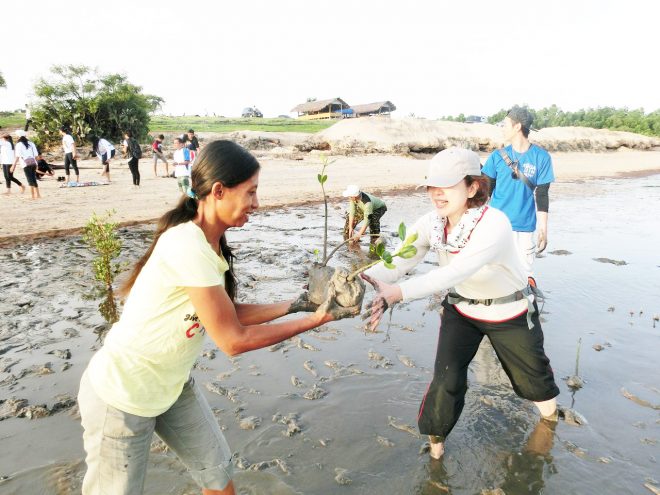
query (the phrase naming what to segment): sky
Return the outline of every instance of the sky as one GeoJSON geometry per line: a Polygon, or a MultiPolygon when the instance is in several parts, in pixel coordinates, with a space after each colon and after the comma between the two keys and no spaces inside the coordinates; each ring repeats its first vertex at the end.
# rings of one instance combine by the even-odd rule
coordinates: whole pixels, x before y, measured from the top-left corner
{"type": "Polygon", "coordinates": [[[660,65],[658,61],[660,2],[641,0],[557,0],[542,2],[510,0],[393,0],[198,0],[194,2],[169,1],[26,0],[5,4],[0,15],[6,49],[0,65],[7,87],[0,89],[0,110],[15,110],[33,100],[32,87],[39,78],[53,78],[49,68],[55,64],[87,65],[103,73],[123,73],[146,93],[165,98],[160,114],[238,116],[244,107],[255,105],[268,117],[289,113],[293,107],[311,97],[322,99],[338,97],[352,105],[388,100],[398,107],[393,116],[437,118],[448,115],[489,115],[517,103],[539,108],[555,104],[565,111],[604,106],[642,108],[648,112],[660,109],[660,65]]]}

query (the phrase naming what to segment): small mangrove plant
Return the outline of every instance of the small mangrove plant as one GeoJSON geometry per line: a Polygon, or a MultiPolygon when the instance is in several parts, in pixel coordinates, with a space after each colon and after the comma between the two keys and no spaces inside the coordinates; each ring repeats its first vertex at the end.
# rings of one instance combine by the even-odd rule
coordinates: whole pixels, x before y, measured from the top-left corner
{"type": "Polygon", "coordinates": [[[309,300],[319,305],[326,299],[329,290],[332,290],[339,305],[350,310],[354,315],[359,313],[365,293],[365,284],[358,275],[369,268],[381,262],[388,268],[395,268],[393,262],[394,258],[399,257],[405,259],[413,257],[418,251],[413,244],[417,238],[417,233],[407,237],[405,224],[400,224],[398,233],[401,243],[396,252],[390,253],[382,242],[373,245],[371,254],[377,259],[373,262],[369,263],[350,273],[342,268],[333,268],[328,266],[328,262],[338,249],[350,242],[350,239],[346,239],[338,245],[328,254],[328,202],[325,187],[328,177],[326,170],[330,162],[324,154],[321,158],[322,168],[317,178],[322,190],[324,205],[324,219],[323,254],[321,262],[315,261],[309,271],[309,300]]]}
{"type": "Polygon", "coordinates": [[[92,261],[95,279],[103,284],[107,290],[111,290],[116,275],[120,273],[123,265],[112,261],[119,256],[123,244],[117,235],[118,224],[111,221],[111,217],[115,214],[115,210],[109,210],[103,216],[99,216],[94,212],[91,217],[83,229],[83,239],[98,256],[92,261]]]}

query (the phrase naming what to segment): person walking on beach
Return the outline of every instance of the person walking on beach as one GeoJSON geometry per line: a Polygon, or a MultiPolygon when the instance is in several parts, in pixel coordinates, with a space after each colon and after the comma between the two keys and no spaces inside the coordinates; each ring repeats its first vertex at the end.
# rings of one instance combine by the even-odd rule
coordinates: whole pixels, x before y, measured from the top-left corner
{"type": "Polygon", "coordinates": [[[140,188],[140,183],[139,160],[142,156],[142,151],[137,139],[133,138],[133,133],[129,130],[124,133],[125,140],[124,141],[124,153],[129,157],[128,164],[132,176],[133,186],[135,188],[140,188]]]}
{"type": "Polygon", "coordinates": [[[492,198],[490,204],[504,212],[510,220],[515,236],[516,246],[524,262],[531,283],[535,283],[533,276],[533,262],[537,253],[541,253],[547,246],[548,234],[549,186],[555,179],[550,155],[546,150],[530,142],[528,138],[533,121],[531,113],[524,107],[514,106],[507,114],[504,120],[503,131],[505,141],[511,143],[503,149],[495,150],[484,164],[483,173],[491,179],[492,198]],[[534,231],[537,237],[535,242],[534,231]]]}
{"type": "Polygon", "coordinates": [[[75,141],[70,131],[67,126],[62,126],[59,131],[62,138],[62,142],[64,154],[64,162],[66,179],[67,183],[70,182],[70,174],[69,172],[71,166],[76,174],[76,183],[79,182],[79,172],[77,163],[78,155],[75,141]]]}
{"type": "Polygon", "coordinates": [[[93,150],[99,158],[103,166],[103,170],[101,175],[105,177],[108,183],[110,183],[110,162],[112,158],[114,158],[116,151],[114,146],[110,142],[103,138],[93,136],[90,138],[93,150]]]}
{"type": "Polygon", "coordinates": [[[6,185],[6,191],[4,194],[8,195],[11,191],[11,184],[12,182],[16,184],[21,188],[21,192],[25,192],[25,187],[18,179],[14,177],[13,173],[15,158],[14,144],[11,135],[5,134],[0,137],[0,162],[2,165],[4,178],[6,185]]]}
{"type": "Polygon", "coordinates": [[[348,185],[342,196],[349,199],[347,214],[347,226],[344,231],[347,232],[347,238],[351,238],[356,244],[369,226],[370,240],[370,244],[375,244],[380,241],[380,220],[387,210],[386,204],[383,200],[363,191],[356,185],[348,185]],[[356,212],[357,208],[361,211],[363,219],[363,224],[359,231],[355,233],[355,228],[358,222],[356,220],[356,212]]]}
{"type": "Polygon", "coordinates": [[[174,141],[175,150],[173,154],[174,171],[174,175],[177,180],[178,187],[182,194],[186,194],[190,186],[191,168],[190,161],[191,163],[191,152],[188,148],[184,147],[184,144],[181,138],[175,138],[174,141]]]}
{"type": "Polygon", "coordinates": [[[163,161],[165,165],[166,173],[164,177],[169,177],[168,161],[163,153],[162,147],[162,143],[165,135],[161,134],[153,141],[152,146],[153,158],[154,176],[158,178],[157,170],[157,166],[158,160],[163,161]]]}
{"type": "Polygon", "coordinates": [[[242,304],[235,301],[237,284],[233,269],[233,256],[226,240],[227,229],[243,227],[259,205],[257,194],[260,165],[248,151],[233,142],[221,140],[209,143],[202,152],[192,173],[192,188],[174,208],[161,217],[151,246],[137,263],[122,289],[127,296],[122,315],[109,331],[102,346],[92,358],[82,376],[78,397],[87,467],[82,489],[83,495],[111,494],[115,495],[142,494],[152,438],[154,431],[180,459],[205,495],[234,495],[232,454],[210,407],[190,373],[208,334],[220,350],[231,356],[273,345],[332,320],[337,307],[330,298],[317,308],[312,306],[303,295],[296,300],[269,304],[242,304]],[[316,310],[312,314],[278,323],[266,323],[290,313],[316,310]]]}
{"type": "Polygon", "coordinates": [[[34,143],[28,140],[25,131],[19,130],[17,134],[19,138],[15,148],[15,160],[11,172],[14,173],[17,164],[20,163],[23,169],[31,194],[32,199],[41,199],[37,178],[37,157],[39,153],[34,143]]]}
{"type": "Polygon", "coordinates": [[[417,235],[414,245],[418,251],[412,258],[398,260],[394,269],[376,266],[366,271],[363,278],[373,285],[377,292],[369,311],[371,329],[375,329],[386,308],[400,301],[416,299],[450,290],[442,303],[443,311],[436,355],[433,379],[420,405],[418,424],[421,433],[430,436],[431,456],[438,459],[443,455],[445,440],[454,427],[464,407],[468,368],[484,336],[488,337],[517,395],[534,402],[541,414],[542,421],[557,422],[557,406],[555,398],[559,393],[548,358],[544,350],[544,341],[534,289],[529,285],[526,269],[515,247],[510,222],[503,212],[487,204],[489,188],[488,178],[481,175],[479,156],[467,149],[449,148],[435,155],[430,162],[425,186],[434,209],[422,217],[409,229],[409,233],[417,235]],[[429,250],[437,251],[439,268],[397,284],[393,284],[421,262],[429,250]]]}
{"type": "Polygon", "coordinates": [[[24,131],[27,132],[30,124],[31,124],[32,120],[31,110],[30,109],[28,104],[25,104],[25,116],[26,122],[24,127],[24,131]]]}

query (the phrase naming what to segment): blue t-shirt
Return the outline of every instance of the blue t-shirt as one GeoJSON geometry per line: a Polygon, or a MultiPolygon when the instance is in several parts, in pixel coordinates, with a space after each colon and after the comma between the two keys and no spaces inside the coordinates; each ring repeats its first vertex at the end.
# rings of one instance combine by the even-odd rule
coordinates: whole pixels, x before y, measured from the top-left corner
{"type": "MultiPolygon", "coordinates": [[[[534,193],[522,180],[512,178],[512,171],[500,155],[499,150],[495,150],[489,157],[482,169],[482,173],[496,180],[496,184],[490,203],[494,207],[502,211],[508,216],[514,231],[523,232],[534,232],[536,228],[536,207],[534,193]]],[[[512,161],[519,160],[518,170],[526,176],[534,186],[549,184],[555,180],[551,158],[548,152],[536,145],[532,144],[526,153],[520,154],[512,150],[511,144],[504,149],[512,161]]]]}

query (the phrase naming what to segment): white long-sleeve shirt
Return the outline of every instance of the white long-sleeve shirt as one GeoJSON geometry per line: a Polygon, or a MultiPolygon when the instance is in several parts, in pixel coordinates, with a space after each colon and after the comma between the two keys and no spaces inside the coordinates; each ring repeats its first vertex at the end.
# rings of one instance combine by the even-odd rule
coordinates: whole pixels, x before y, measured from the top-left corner
{"type": "MultiPolygon", "coordinates": [[[[527,286],[528,282],[526,273],[515,246],[511,225],[505,214],[495,208],[489,207],[473,230],[465,246],[457,254],[442,250],[437,250],[439,267],[424,274],[399,283],[404,301],[420,298],[452,288],[461,296],[471,299],[488,299],[507,296],[527,286]]],[[[418,253],[410,259],[395,258],[393,262],[396,268],[389,269],[380,264],[373,267],[365,272],[369,276],[392,284],[409,272],[422,261],[435,242],[433,238],[438,230],[433,228],[438,222],[437,213],[432,211],[419,219],[408,231],[409,235],[417,231],[418,237],[414,244],[418,253]]],[[[494,322],[507,320],[525,312],[528,307],[528,301],[523,299],[512,303],[485,305],[460,302],[456,305],[458,311],[473,318],[494,322]]]]}

